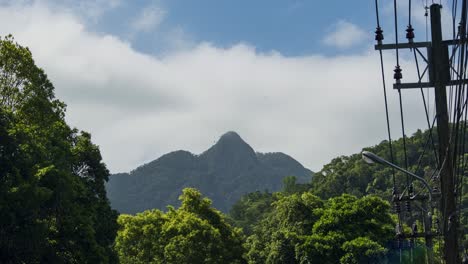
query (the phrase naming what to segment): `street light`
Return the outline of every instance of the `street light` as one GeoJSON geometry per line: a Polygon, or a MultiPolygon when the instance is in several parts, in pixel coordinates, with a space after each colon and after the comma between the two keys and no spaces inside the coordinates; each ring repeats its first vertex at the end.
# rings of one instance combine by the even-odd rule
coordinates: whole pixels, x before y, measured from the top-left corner
{"type": "Polygon", "coordinates": [[[425,179],[419,176],[392,163],[382,158],[371,152],[367,151],[362,151],[362,157],[365,162],[370,164],[375,163],[376,163],[389,166],[404,173],[409,175],[414,178],[422,182],[427,189],[428,190],[430,203],[432,204],[432,190],[429,185],[425,179]]]}
{"type": "MultiPolygon", "coordinates": [[[[428,227],[425,223],[425,228],[428,228],[430,235],[432,223],[432,190],[429,185],[425,179],[390,162],[389,162],[373,153],[368,151],[362,151],[362,157],[365,162],[370,164],[372,163],[376,163],[389,166],[410,176],[422,182],[427,189],[429,194],[429,198],[430,210],[431,210],[428,214],[428,227]]],[[[434,259],[432,249],[432,239],[430,236],[426,236],[426,245],[428,248],[427,255],[429,263],[433,263],[434,259]]]]}

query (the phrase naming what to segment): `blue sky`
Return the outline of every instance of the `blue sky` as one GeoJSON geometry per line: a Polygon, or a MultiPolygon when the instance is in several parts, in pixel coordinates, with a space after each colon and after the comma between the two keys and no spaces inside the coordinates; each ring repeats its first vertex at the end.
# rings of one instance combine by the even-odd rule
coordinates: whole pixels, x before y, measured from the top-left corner
{"type": "MultiPolygon", "coordinates": [[[[174,45],[166,38],[176,35],[191,43],[209,42],[221,47],[228,47],[242,42],[253,46],[260,52],[276,51],[286,56],[298,56],[314,54],[332,55],[362,52],[372,44],[376,25],[375,2],[371,0],[365,1],[344,1],[332,0],[319,2],[315,1],[297,0],[282,1],[278,0],[270,1],[265,0],[249,1],[245,0],[233,1],[206,0],[200,1],[174,0],[146,0],[130,1],[110,0],[119,3],[103,11],[100,17],[89,24],[90,28],[98,32],[114,34],[130,41],[135,48],[143,52],[162,55],[172,51],[174,45]],[[355,26],[362,33],[351,40],[346,36],[341,40],[342,47],[323,42],[324,38],[338,30],[344,23],[355,26]],[[136,18],[141,18],[143,13],[151,10],[158,13],[153,25],[147,24],[147,28],[136,33],[132,24],[136,18]],[[346,45],[349,40],[352,44],[346,45]]],[[[394,39],[393,16],[393,1],[380,1],[380,14],[387,41],[394,39]]],[[[413,1],[413,20],[417,38],[423,41],[425,37],[424,20],[424,6],[431,3],[426,0],[413,1]]],[[[408,18],[407,1],[399,1],[399,24],[401,41],[405,41],[404,36],[408,18]]]]}
{"type": "MultiPolygon", "coordinates": [[[[0,35],[13,34],[18,42],[30,48],[37,64],[44,69],[56,88],[56,95],[67,104],[67,120],[72,126],[91,132],[111,172],[129,171],[168,152],[183,149],[197,154],[205,150],[227,131],[236,131],[257,151],[287,153],[312,170],[319,170],[334,157],[355,153],[386,138],[386,127],[378,53],[373,50],[375,23],[374,1],[283,1],[159,0],[137,1],[115,0],[0,0],[0,35]]],[[[408,134],[425,127],[424,112],[418,91],[403,91],[408,134]]],[[[392,0],[381,0],[382,9],[381,18],[387,42],[392,42],[392,0]]],[[[413,1],[414,21],[417,38],[425,39],[423,1],[413,1]]],[[[397,92],[389,91],[390,116],[396,138],[400,136],[397,92]]],[[[404,78],[416,74],[411,56],[401,56],[404,78]]],[[[401,14],[399,37],[403,37],[407,21],[405,1],[398,1],[401,14]]],[[[395,62],[392,53],[385,53],[385,73],[391,77],[395,62]]],[[[450,32],[449,8],[443,12],[445,32],[450,32]]],[[[394,80],[389,77],[386,81],[389,88],[394,80]]]]}
{"type": "MultiPolygon", "coordinates": [[[[152,53],[162,53],[167,45],[158,35],[167,34],[175,30],[183,31],[187,38],[196,43],[204,41],[213,43],[218,46],[227,47],[243,42],[255,46],[258,51],[263,52],[277,51],[286,56],[298,56],[307,54],[322,53],[326,54],[343,53],[344,51],[322,43],[322,39],[333,30],[338,21],[346,21],[354,24],[368,33],[360,44],[368,44],[373,37],[373,30],[375,26],[374,6],[372,1],[340,1],[334,0],[317,2],[296,0],[284,1],[269,1],[265,0],[251,1],[244,0],[236,1],[221,1],[213,0],[195,1],[177,0],[145,1],[124,2],[116,8],[107,11],[93,26],[99,31],[108,32],[119,35],[125,38],[131,33],[132,28],[128,26],[134,18],[140,16],[143,9],[155,6],[164,11],[164,19],[153,29],[133,35],[131,41],[136,48],[142,51],[152,53]]],[[[363,46],[352,47],[361,51],[363,46]]],[[[346,48],[346,53],[354,50],[346,48]]]]}

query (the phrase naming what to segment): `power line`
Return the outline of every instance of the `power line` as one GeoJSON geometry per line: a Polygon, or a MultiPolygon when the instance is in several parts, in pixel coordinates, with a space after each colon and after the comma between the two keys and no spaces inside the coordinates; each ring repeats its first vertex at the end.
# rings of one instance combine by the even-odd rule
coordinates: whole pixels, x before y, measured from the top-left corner
{"type": "MultiPolygon", "coordinates": [[[[425,112],[425,118],[429,129],[423,150],[419,157],[416,172],[420,169],[422,161],[426,155],[430,143],[435,151],[435,144],[431,134],[436,119],[439,139],[439,156],[434,150],[434,158],[436,166],[431,179],[440,175],[441,194],[440,211],[436,215],[436,233],[444,235],[444,258],[447,263],[459,263],[458,246],[458,226],[457,222],[460,199],[463,189],[463,180],[462,176],[468,163],[463,157],[466,149],[466,134],[468,110],[468,90],[465,86],[468,81],[466,77],[466,70],[468,62],[466,58],[466,12],[467,0],[463,0],[462,17],[457,40],[454,25],[458,12],[458,0],[452,0],[452,30],[453,40],[443,42],[441,23],[441,5],[433,3],[430,8],[431,28],[431,42],[429,42],[428,1],[422,1],[425,10],[426,24],[426,42],[413,43],[414,33],[412,26],[412,1],[409,0],[407,37],[408,43],[400,45],[398,34],[398,10],[396,0],[392,4],[394,9],[395,44],[382,44],[383,35],[377,38],[381,32],[376,0],[376,9],[378,24],[376,39],[379,43],[375,47],[381,57],[382,77],[385,86],[382,49],[395,49],[396,57],[396,65],[394,71],[395,84],[393,88],[398,90],[404,156],[405,160],[405,168],[409,168],[409,163],[406,143],[405,124],[402,93],[401,89],[408,88],[420,88],[425,112]],[[400,64],[400,49],[409,49],[413,51],[418,77],[418,83],[402,83],[402,70],[400,64]],[[427,104],[424,87],[434,87],[435,112],[434,121],[430,124],[429,117],[431,101],[429,89],[427,93],[427,104]],[[416,52],[425,60],[428,65],[422,73],[416,52]],[[418,51],[419,47],[425,47],[429,55],[427,59],[418,51]],[[452,45],[452,58],[449,59],[449,45],[452,45]],[[427,82],[421,82],[428,69],[427,82]],[[449,99],[447,103],[447,86],[449,86],[449,99]],[[442,218],[442,223],[438,222],[440,214],[442,218]],[[456,189],[459,196],[455,197],[454,193],[456,189]]],[[[407,175],[406,188],[394,202],[399,203],[403,197],[406,202],[413,192],[407,175]]],[[[432,248],[432,236],[428,235],[426,241],[428,248],[432,248]]],[[[386,87],[384,87],[384,99],[387,100],[386,87]]],[[[429,226],[427,230],[430,234],[433,227],[429,226]]],[[[391,131],[389,123],[387,121],[387,130],[391,131]]],[[[406,240],[408,236],[397,236],[406,240]]],[[[431,212],[434,204],[430,203],[431,212]]],[[[406,205],[409,209],[409,201],[406,205]]],[[[410,242],[414,239],[410,237],[410,242]]]]}

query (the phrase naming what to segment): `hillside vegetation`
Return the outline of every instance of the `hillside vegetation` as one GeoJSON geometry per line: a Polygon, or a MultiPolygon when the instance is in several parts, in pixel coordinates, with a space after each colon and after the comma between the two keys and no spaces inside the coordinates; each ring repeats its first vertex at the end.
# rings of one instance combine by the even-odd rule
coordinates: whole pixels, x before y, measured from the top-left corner
{"type": "MultiPolygon", "coordinates": [[[[185,151],[176,151],[138,168],[130,173],[113,175],[106,187],[109,176],[98,147],[92,143],[90,134],[70,127],[65,121],[65,104],[54,97],[54,87],[43,70],[35,65],[31,52],[8,37],[0,39],[0,263],[253,263],[322,263],[326,264],[387,263],[425,263],[426,248],[422,239],[415,239],[413,244],[395,240],[395,226],[398,221],[391,204],[392,192],[401,193],[410,181],[405,174],[396,173],[394,185],[392,169],[381,165],[363,163],[360,153],[335,158],[320,171],[314,174],[292,158],[282,153],[257,153],[234,132],[224,134],[216,144],[200,155],[194,155],[185,151]],[[123,215],[111,209],[107,194],[123,215]]],[[[409,170],[427,179],[434,188],[438,186],[437,178],[431,179],[437,164],[432,151],[429,131],[418,131],[407,140],[409,170]]],[[[404,232],[410,232],[410,226],[415,223],[421,226],[421,211],[416,207],[403,208],[411,220],[403,223],[404,232]]],[[[384,141],[377,145],[366,149],[390,161],[388,142],[384,141]]],[[[396,164],[403,165],[404,152],[401,138],[393,143],[396,164]]],[[[460,238],[465,238],[467,231],[467,215],[461,215],[460,238]]],[[[440,263],[440,239],[436,238],[435,248],[436,263],[440,263]]],[[[467,208],[467,195],[459,196],[463,208],[467,208]]],[[[420,183],[414,182],[415,192],[424,191],[420,183]]],[[[437,147],[437,137],[435,130],[432,136],[437,147]]],[[[456,157],[465,162],[468,157],[456,157]]]]}
{"type": "MultiPolygon", "coordinates": [[[[297,183],[294,176],[283,178],[283,188],[279,192],[257,191],[244,195],[233,205],[227,218],[222,221],[231,223],[230,231],[240,227],[245,236],[242,251],[242,263],[397,263],[426,263],[426,254],[424,240],[417,239],[413,247],[409,247],[407,243],[399,245],[395,239],[395,227],[397,219],[393,212],[392,205],[389,201],[393,187],[392,173],[391,169],[377,164],[371,165],[364,163],[360,154],[356,154],[349,156],[342,156],[334,159],[315,175],[310,183],[297,183]]],[[[415,165],[409,168],[429,178],[434,167],[433,155],[425,150],[430,132],[417,131],[407,142],[410,162],[415,165]]],[[[366,149],[388,159],[388,142],[384,141],[377,145],[366,149]]],[[[397,161],[403,157],[402,139],[393,142],[397,161]]],[[[174,209],[170,209],[166,214],[160,211],[138,214],[135,219],[155,214],[166,217],[173,214],[174,209]]],[[[189,240],[193,236],[185,233],[173,233],[166,241],[177,239],[189,240]]],[[[151,237],[167,237],[164,221],[154,225],[163,225],[151,237]]],[[[403,188],[406,182],[405,175],[396,174],[396,189],[403,188]]],[[[172,253],[162,250],[158,258],[170,258],[172,253]]],[[[125,234],[129,226],[123,224],[118,235],[125,234]]],[[[440,260],[440,247],[435,247],[436,262],[440,260]]],[[[421,215],[414,209],[414,219],[419,219],[421,215]]],[[[413,223],[409,222],[405,226],[406,232],[410,232],[409,226],[413,223]]],[[[421,187],[415,182],[417,191],[421,187]]],[[[204,216],[197,215],[202,222],[204,216]]],[[[122,216],[126,219],[132,216],[122,216]]],[[[155,242],[153,246],[161,245],[155,242]]]]}
{"type": "Polygon", "coordinates": [[[165,155],[154,161],[140,167],[129,173],[116,174],[111,176],[107,188],[108,195],[113,207],[122,213],[135,213],[154,208],[164,210],[167,205],[179,206],[178,198],[183,188],[190,187],[196,188],[212,200],[215,207],[224,212],[228,212],[231,207],[242,195],[259,190],[279,191],[281,187],[283,178],[290,175],[295,175],[299,182],[310,182],[313,173],[288,155],[281,153],[256,153],[236,132],[229,132],[220,137],[216,144],[200,155],[195,155],[186,151],[176,151],[165,155]]]}

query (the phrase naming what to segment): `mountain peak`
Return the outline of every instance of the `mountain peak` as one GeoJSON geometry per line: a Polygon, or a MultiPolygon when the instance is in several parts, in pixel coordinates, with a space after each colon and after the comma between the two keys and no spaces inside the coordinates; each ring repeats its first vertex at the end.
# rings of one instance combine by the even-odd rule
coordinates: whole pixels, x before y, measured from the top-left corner
{"type": "Polygon", "coordinates": [[[247,167],[257,162],[257,158],[255,152],[250,145],[243,140],[236,132],[230,131],[221,136],[219,140],[209,149],[202,154],[201,157],[214,164],[216,164],[216,167],[238,167],[236,168],[247,166],[247,167]]]}
{"type": "Polygon", "coordinates": [[[237,142],[241,142],[245,143],[245,142],[239,135],[239,134],[234,131],[229,131],[227,132],[221,136],[218,142],[218,143],[224,141],[237,142]]]}
{"type": "Polygon", "coordinates": [[[243,140],[236,132],[232,131],[222,134],[217,143],[198,156],[185,151],[178,151],[169,153],[133,171],[129,174],[121,174],[113,175],[106,186],[108,195],[113,207],[123,213],[134,213],[153,208],[163,209],[167,205],[178,205],[177,198],[183,188],[190,186],[197,188],[211,198],[215,207],[225,212],[244,194],[260,190],[279,191],[282,185],[282,180],[285,176],[294,175],[298,177],[298,182],[305,182],[310,180],[311,172],[289,156],[279,153],[260,154],[255,152],[250,145],[243,140]]]}
{"type": "Polygon", "coordinates": [[[254,151],[249,144],[244,141],[237,133],[233,131],[230,131],[224,134],[223,134],[217,142],[212,148],[217,149],[221,149],[229,151],[240,152],[245,155],[245,152],[248,152],[250,156],[255,154],[254,151]]]}

